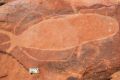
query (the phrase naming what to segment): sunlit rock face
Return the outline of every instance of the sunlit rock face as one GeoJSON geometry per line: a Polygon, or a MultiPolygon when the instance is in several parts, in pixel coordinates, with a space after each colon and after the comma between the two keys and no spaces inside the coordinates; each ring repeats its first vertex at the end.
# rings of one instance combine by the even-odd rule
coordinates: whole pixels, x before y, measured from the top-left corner
{"type": "Polygon", "coordinates": [[[107,80],[111,79],[111,77],[115,79],[115,77],[110,75],[120,70],[120,48],[119,50],[120,44],[120,34],[119,29],[114,28],[115,26],[119,26],[120,20],[120,11],[119,0],[63,0],[18,0],[11,2],[4,5],[0,6],[0,13],[3,13],[0,16],[0,31],[11,32],[7,35],[0,32],[0,52],[1,50],[0,57],[0,71],[3,73],[0,73],[0,79],[7,80],[17,80],[15,79],[22,80],[34,80],[38,79],[47,80],[70,80],[72,79],[77,80],[81,79],[86,80],[107,80]],[[32,67],[36,67],[40,69],[40,73],[31,75],[27,70],[32,67]],[[78,44],[79,40],[81,44],[84,41],[90,41],[85,43],[80,46],[80,50],[81,51],[77,50],[79,47],[71,49],[71,48],[67,50],[62,48],[72,46],[78,44]],[[55,37],[59,37],[57,34],[67,37],[71,34],[70,38],[65,39],[70,41],[69,43],[60,41],[61,38],[57,40],[55,37]],[[55,45],[47,44],[46,43],[49,39],[51,43],[56,43],[58,40],[59,45],[55,45]],[[41,47],[39,44],[41,44],[39,41],[41,37],[45,45],[41,47]],[[42,31],[41,36],[36,35],[38,30],[42,31]],[[46,25],[48,26],[53,25],[54,28],[45,28],[46,25]],[[45,48],[49,49],[45,51],[46,50],[34,49],[40,47],[38,48],[45,48]],[[14,35],[14,40],[8,36],[10,34],[14,35]],[[50,24],[44,24],[42,27],[43,23],[48,21],[50,21],[50,24]],[[32,32],[36,32],[34,36],[31,39],[32,32]],[[10,49],[12,42],[16,45],[10,49]],[[57,19],[64,19],[62,23],[57,19]],[[81,53],[79,57],[76,57],[77,53],[81,53]],[[9,49],[10,50],[9,54],[5,52],[9,49]],[[53,52],[49,50],[54,48],[53,52]],[[112,34],[115,33],[113,36],[108,36],[112,34]],[[58,50],[54,51],[54,49],[59,49],[59,53],[58,50]],[[49,33],[45,33],[46,29],[49,33]],[[57,33],[57,30],[62,32],[57,33]],[[54,36],[49,34],[54,33],[54,36]],[[46,40],[45,36],[49,37],[46,40]],[[80,39],[76,36],[81,36],[80,39]],[[32,48],[27,48],[32,45],[32,48]],[[81,15],[87,15],[82,17],[81,15]],[[59,23],[53,23],[57,21],[59,23]],[[60,26],[62,26],[61,28],[57,28],[60,26]],[[95,41],[92,39],[98,39],[95,41]],[[40,61],[41,58],[44,61],[40,61]],[[45,60],[51,60],[46,62],[45,60]],[[60,25],[58,26],[56,28],[56,25],[60,25]],[[94,28],[94,32],[93,30],[92,26],[94,28]],[[69,59],[66,61],[63,60],[69,59]],[[37,26],[37,28],[33,28],[37,26]],[[67,34],[63,34],[67,32],[67,34]],[[62,59],[63,61],[59,61],[62,59]],[[14,5],[16,6],[9,6],[14,5]],[[95,16],[98,15],[98,17],[95,16]],[[51,32],[48,31],[51,30],[51,32]],[[81,14],[79,15],[76,14],[81,14]],[[83,29],[80,28],[85,28],[83,29]]]}
{"type": "Polygon", "coordinates": [[[111,77],[113,78],[110,80],[119,80],[120,78],[120,71],[117,71],[119,72],[115,72],[114,75],[113,73],[111,77]]]}

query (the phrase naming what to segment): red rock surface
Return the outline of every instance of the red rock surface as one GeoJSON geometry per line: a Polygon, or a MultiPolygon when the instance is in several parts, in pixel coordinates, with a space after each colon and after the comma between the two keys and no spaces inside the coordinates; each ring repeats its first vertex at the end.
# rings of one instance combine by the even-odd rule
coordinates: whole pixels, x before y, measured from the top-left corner
{"type": "MultiPolygon", "coordinates": [[[[76,58],[77,49],[75,49],[72,56],[68,61],[62,62],[56,61],[58,62],[39,62],[32,59],[23,53],[23,52],[18,46],[9,53],[5,53],[7,49],[12,45],[8,43],[4,44],[2,44],[6,41],[8,41],[11,39],[8,35],[0,34],[0,48],[1,52],[0,57],[0,79],[3,80],[35,80],[39,79],[46,80],[77,80],[81,79],[86,80],[107,80],[111,78],[112,77],[109,76],[115,72],[120,70],[120,53],[119,55],[120,49],[120,32],[116,32],[118,33],[109,38],[104,39],[87,43],[81,46],[80,57],[76,58]],[[31,67],[39,67],[40,69],[40,73],[38,74],[33,75],[29,74],[28,69],[31,67]]],[[[71,6],[72,0],[71,0],[71,2],[66,1],[68,0],[59,2],[59,0],[51,0],[40,2],[40,4],[38,4],[39,0],[35,0],[32,4],[29,0],[16,0],[15,2],[9,3],[2,6],[0,6],[0,12],[2,13],[0,16],[0,30],[8,31],[14,34],[16,34],[16,36],[21,35],[23,31],[27,31],[28,30],[30,26],[32,26],[37,23],[37,24],[43,21],[53,19],[64,18],[68,15],[74,15],[75,13],[73,9],[71,6]],[[7,5],[9,4],[16,5],[15,7],[7,5]],[[20,7],[22,6],[20,5],[26,5],[24,6],[20,7]],[[55,6],[58,5],[59,3],[59,6],[55,6]],[[26,4],[23,3],[28,3],[26,4]]],[[[95,13],[97,14],[106,16],[106,20],[107,18],[108,16],[112,19],[118,20],[114,22],[116,23],[120,23],[120,7],[118,3],[117,5],[115,0],[115,3],[112,0],[107,2],[113,5],[110,5],[105,2],[100,3],[98,3],[103,5],[101,6],[95,3],[98,1],[94,2],[90,1],[90,7],[87,0],[85,0],[85,5],[79,5],[77,10],[82,14],[95,13]]],[[[33,55],[33,56],[39,52],[39,51],[31,49],[23,49],[26,50],[33,55]]],[[[90,21],[83,25],[89,25],[94,23],[94,20],[90,20],[90,21]]],[[[86,33],[86,38],[91,36],[87,34],[88,33],[90,33],[86,30],[85,29],[86,33]]],[[[71,20],[71,23],[76,24],[77,21],[71,20]]],[[[69,54],[73,51],[70,50],[69,51],[65,51],[69,54]]],[[[108,25],[109,21],[105,21],[106,22],[104,24],[108,25]]],[[[45,56],[47,57],[51,56],[50,54],[45,56]]],[[[62,51],[61,55],[65,56],[62,51]]],[[[39,53],[44,53],[44,50],[39,53]]],[[[98,33],[102,32],[104,30],[102,30],[98,33]]],[[[91,35],[96,35],[94,34],[98,35],[95,33],[91,35]]],[[[81,21],[85,19],[84,17],[81,21]]],[[[47,51],[51,53],[53,52],[47,51]]]]}
{"type": "Polygon", "coordinates": [[[120,71],[116,72],[114,74],[113,73],[111,77],[113,78],[110,80],[119,80],[120,78],[120,72],[118,72],[120,71]]]}

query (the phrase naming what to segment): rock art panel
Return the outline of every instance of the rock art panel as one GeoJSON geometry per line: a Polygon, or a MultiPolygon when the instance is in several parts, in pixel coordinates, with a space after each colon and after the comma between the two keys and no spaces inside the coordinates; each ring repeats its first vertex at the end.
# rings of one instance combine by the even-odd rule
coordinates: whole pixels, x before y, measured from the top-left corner
{"type": "MultiPolygon", "coordinates": [[[[54,53],[55,50],[56,52],[56,54],[53,55],[57,55],[61,57],[60,54],[61,53],[57,54],[57,50],[58,52],[75,48],[78,46],[81,46],[81,44],[91,41],[99,40],[102,39],[107,38],[114,35],[118,32],[119,29],[117,21],[109,17],[101,16],[103,15],[91,14],[85,14],[87,15],[81,14],[77,14],[75,15],[71,15],[67,16],[66,14],[65,18],[49,19],[41,22],[30,27],[25,31],[21,34],[16,36],[16,35],[6,31],[1,30],[0,33],[8,35],[10,37],[10,41],[7,42],[11,44],[10,48],[8,48],[7,52],[9,53],[16,47],[22,48],[34,49],[43,50],[45,53],[45,55],[50,54],[54,53]],[[48,53],[49,51],[53,51],[49,53],[48,53]],[[90,22],[91,22],[91,24],[87,23],[90,22]]],[[[40,61],[44,61],[45,59],[41,60],[43,59],[41,58],[38,60],[33,57],[29,55],[29,53],[23,50],[23,52],[35,60],[40,61]]],[[[50,57],[50,61],[57,61],[57,57],[55,60],[51,58],[50,57]]],[[[42,54],[41,55],[38,51],[39,56],[40,56],[44,55],[44,53],[42,54]]],[[[71,55],[72,53],[74,51],[71,51],[71,55]]],[[[48,61],[49,61],[48,57],[47,60],[48,61]]],[[[68,55],[70,55],[69,53],[68,55]]],[[[65,59],[67,59],[66,57],[65,59]]]]}
{"type": "Polygon", "coordinates": [[[72,80],[70,79],[79,80],[110,80],[112,74],[120,70],[120,58],[119,51],[120,53],[119,45],[120,41],[119,24],[120,23],[119,16],[120,12],[119,8],[119,0],[90,0],[92,1],[84,0],[33,0],[14,0],[16,1],[9,2],[0,6],[0,13],[2,13],[0,16],[0,53],[1,51],[0,60],[0,71],[3,73],[0,73],[0,79],[7,80],[14,80],[18,79],[27,80],[27,79],[32,80],[42,79],[43,80],[72,80]],[[28,68],[35,67],[39,68],[40,73],[36,74],[29,74],[28,68]],[[10,69],[14,67],[14,70],[10,69]]]}

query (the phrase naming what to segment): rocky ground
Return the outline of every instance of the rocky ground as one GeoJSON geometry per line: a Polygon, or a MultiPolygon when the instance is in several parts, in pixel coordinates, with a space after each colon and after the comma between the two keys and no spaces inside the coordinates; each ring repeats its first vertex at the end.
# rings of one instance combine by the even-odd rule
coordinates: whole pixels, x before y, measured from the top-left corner
{"type": "MultiPolygon", "coordinates": [[[[10,40],[9,36],[0,33],[0,80],[119,80],[120,78],[120,31],[112,37],[102,40],[94,41],[83,44],[81,50],[82,55],[78,58],[76,58],[76,55],[73,55],[70,60],[69,60],[65,62],[38,62],[31,59],[27,56],[17,47],[9,53],[5,51],[10,47],[11,43],[1,44],[10,40]],[[30,74],[27,70],[31,67],[39,67],[41,73],[37,74],[30,74]]],[[[19,35],[24,31],[28,29],[31,26],[42,21],[52,18],[58,18],[62,16],[67,15],[81,13],[81,14],[94,13],[102,15],[111,17],[117,20],[117,21],[120,25],[120,1],[118,0],[10,0],[3,2],[5,1],[0,0],[0,30],[3,30],[8,31],[15,34],[15,35],[19,35]]],[[[30,50],[29,52],[35,53],[37,51],[30,50]]],[[[76,51],[72,52],[76,54],[76,51]]]]}

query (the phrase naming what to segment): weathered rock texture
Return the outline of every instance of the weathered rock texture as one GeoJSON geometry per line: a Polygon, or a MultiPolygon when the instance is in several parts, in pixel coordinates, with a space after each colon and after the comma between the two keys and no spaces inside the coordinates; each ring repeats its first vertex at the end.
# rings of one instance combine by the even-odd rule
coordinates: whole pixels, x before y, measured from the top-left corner
{"type": "MultiPolygon", "coordinates": [[[[116,34],[110,37],[103,39],[102,39],[95,41],[90,41],[80,46],[80,48],[78,47],[73,50],[66,51],[67,53],[68,54],[73,53],[73,54],[69,60],[63,62],[59,61],[53,62],[49,61],[49,62],[44,61],[40,62],[30,58],[29,56],[25,54],[25,51],[30,54],[33,56],[35,55],[39,56],[38,52],[42,54],[45,52],[43,51],[35,50],[31,48],[32,49],[29,49],[22,47],[22,49],[17,46],[13,49],[7,52],[11,45],[10,40],[12,39],[8,35],[1,33],[0,34],[0,80],[38,80],[36,79],[45,80],[110,80],[113,73],[119,71],[120,69],[120,32],[119,30],[116,34]],[[28,68],[32,67],[39,67],[40,69],[40,73],[38,74],[29,74],[28,69],[28,68]],[[80,53],[80,57],[76,57],[78,52],[80,53]],[[78,48],[82,50],[79,51],[78,48]],[[25,50],[24,52],[23,49],[25,50]]],[[[102,16],[106,16],[106,20],[108,16],[112,19],[115,20],[115,26],[118,22],[120,25],[120,7],[119,0],[94,0],[96,1],[90,0],[91,1],[85,0],[33,0],[15,0],[17,1],[9,2],[1,6],[0,7],[0,31],[6,31],[11,33],[9,34],[14,34],[17,36],[28,30],[30,27],[46,20],[56,19],[61,18],[65,18],[66,16],[73,15],[78,13],[83,14],[90,14],[95,13],[102,16]]],[[[91,19],[91,22],[87,22],[87,24],[80,24],[83,25],[89,25],[94,23],[97,19],[95,21],[91,19]]],[[[87,35],[89,31],[84,34],[84,36],[89,37],[94,35],[87,35]]],[[[47,53],[46,58],[47,59],[52,54],[48,54],[47,53]]],[[[59,55],[65,56],[66,55],[60,52],[59,55]]],[[[107,24],[105,20],[105,23],[102,23],[108,25],[109,23],[107,20],[107,24]]],[[[73,22],[74,25],[75,20],[70,22],[72,23],[73,22]]],[[[53,53],[48,50],[47,52],[49,53],[53,53]]],[[[54,54],[56,54],[55,51],[54,54]]],[[[100,33],[99,31],[98,34],[100,33]]]]}
{"type": "Polygon", "coordinates": [[[119,80],[120,78],[120,71],[117,71],[119,72],[115,72],[114,75],[113,73],[111,77],[113,78],[110,80],[119,80]]]}

